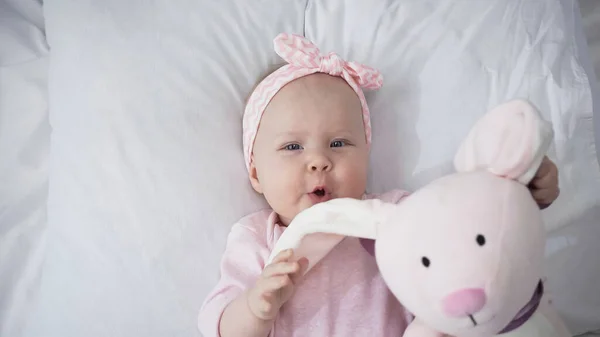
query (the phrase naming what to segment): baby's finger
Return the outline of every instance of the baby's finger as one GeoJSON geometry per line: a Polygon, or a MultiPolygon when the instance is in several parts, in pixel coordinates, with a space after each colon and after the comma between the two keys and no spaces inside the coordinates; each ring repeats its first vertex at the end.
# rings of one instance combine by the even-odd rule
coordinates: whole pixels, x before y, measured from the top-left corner
{"type": "Polygon", "coordinates": [[[291,249],[287,249],[283,251],[282,251],[278,254],[276,256],[273,260],[271,264],[274,264],[280,262],[289,260],[293,255],[293,250],[291,249]]]}
{"type": "Polygon", "coordinates": [[[279,275],[263,279],[259,286],[260,291],[263,295],[263,296],[267,293],[276,291],[287,286],[291,284],[290,276],[286,275],[279,275]]]}
{"type": "Polygon", "coordinates": [[[290,275],[292,283],[296,284],[304,274],[305,273],[307,268],[308,268],[309,262],[307,258],[303,257],[297,261],[298,267],[299,267],[298,271],[293,274],[290,275]]]}
{"type": "Polygon", "coordinates": [[[270,277],[278,275],[282,275],[295,273],[299,270],[300,266],[297,262],[281,262],[268,265],[263,272],[262,277],[270,277]]]}
{"type": "Polygon", "coordinates": [[[262,313],[268,313],[272,311],[273,310],[273,306],[272,302],[267,299],[263,298],[261,298],[259,304],[258,303],[259,309],[262,313]]]}

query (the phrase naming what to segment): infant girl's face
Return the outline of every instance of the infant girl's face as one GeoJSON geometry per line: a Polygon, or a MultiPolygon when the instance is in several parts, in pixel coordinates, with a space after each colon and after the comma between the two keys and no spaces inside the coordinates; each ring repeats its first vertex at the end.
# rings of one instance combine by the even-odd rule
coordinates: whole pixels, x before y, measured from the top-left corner
{"type": "Polygon", "coordinates": [[[270,205],[279,216],[283,225],[287,225],[301,211],[317,203],[336,198],[361,198],[366,188],[368,161],[368,151],[362,116],[362,108],[357,95],[344,79],[324,74],[318,73],[297,79],[284,86],[273,98],[264,112],[254,145],[253,158],[250,170],[250,178],[254,189],[263,194],[270,205]]]}

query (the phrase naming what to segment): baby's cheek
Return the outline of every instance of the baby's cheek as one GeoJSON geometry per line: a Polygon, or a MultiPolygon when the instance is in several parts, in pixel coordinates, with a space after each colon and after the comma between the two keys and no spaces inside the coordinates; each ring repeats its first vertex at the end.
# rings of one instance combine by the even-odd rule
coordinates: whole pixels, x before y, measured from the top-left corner
{"type": "Polygon", "coordinates": [[[280,175],[275,176],[270,176],[269,179],[268,186],[265,190],[264,196],[267,202],[272,209],[283,218],[289,219],[290,220],[295,217],[297,211],[293,196],[294,196],[296,191],[290,183],[290,179],[285,179],[280,175]]]}
{"type": "Polygon", "coordinates": [[[289,199],[289,195],[295,192],[298,184],[298,177],[291,172],[282,167],[278,170],[273,170],[270,176],[266,179],[269,179],[269,189],[274,195],[280,199],[285,200],[289,199]]]}
{"type": "Polygon", "coordinates": [[[305,187],[304,185],[305,179],[303,172],[298,166],[291,163],[281,162],[273,166],[269,173],[268,179],[269,189],[274,196],[280,199],[281,202],[289,202],[295,198],[297,194],[304,191],[305,187]]]}
{"type": "Polygon", "coordinates": [[[345,197],[360,198],[364,193],[366,189],[367,176],[368,170],[367,171],[368,163],[366,162],[362,162],[358,159],[354,161],[350,161],[345,165],[341,168],[340,181],[346,194],[345,197]]]}

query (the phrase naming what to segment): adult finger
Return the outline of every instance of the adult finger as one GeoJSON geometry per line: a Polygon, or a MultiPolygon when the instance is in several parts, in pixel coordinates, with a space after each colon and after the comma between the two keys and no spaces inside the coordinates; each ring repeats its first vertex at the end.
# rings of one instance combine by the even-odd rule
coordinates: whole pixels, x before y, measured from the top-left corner
{"type": "Polygon", "coordinates": [[[556,200],[560,192],[561,191],[557,188],[551,188],[547,189],[541,189],[533,190],[532,193],[533,198],[535,199],[538,204],[543,204],[541,205],[549,204],[556,200]]]}
{"type": "Polygon", "coordinates": [[[552,166],[554,165],[552,161],[546,156],[545,156],[542,161],[535,175],[535,178],[537,178],[545,176],[550,172],[552,166]]]}
{"type": "Polygon", "coordinates": [[[552,188],[556,186],[558,186],[558,178],[557,174],[556,174],[551,171],[550,172],[544,176],[541,176],[532,180],[532,182],[530,186],[536,189],[552,188]]]}

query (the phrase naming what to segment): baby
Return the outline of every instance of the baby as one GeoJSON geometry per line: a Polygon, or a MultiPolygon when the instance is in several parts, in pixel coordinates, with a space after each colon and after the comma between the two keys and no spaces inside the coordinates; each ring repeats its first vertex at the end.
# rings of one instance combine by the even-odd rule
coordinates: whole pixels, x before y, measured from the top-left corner
{"type": "MultiPolygon", "coordinates": [[[[250,180],[254,189],[265,197],[271,208],[245,217],[232,227],[222,261],[220,281],[203,304],[199,319],[199,328],[205,337],[227,336],[401,336],[411,317],[388,290],[379,274],[374,260],[357,239],[347,238],[314,267],[307,278],[300,277],[309,262],[288,250],[279,254],[270,265],[265,265],[273,246],[287,226],[298,213],[318,203],[337,198],[376,198],[397,204],[407,193],[397,190],[377,196],[365,195],[371,134],[369,111],[361,88],[376,89],[382,85],[381,75],[376,70],[361,64],[343,61],[334,53],[321,57],[319,50],[303,37],[281,33],[274,41],[276,51],[288,64],[272,73],[259,84],[250,97],[244,115],[244,151],[250,180]]],[[[542,208],[548,205],[558,197],[557,168],[550,160],[545,159],[531,185],[532,194],[542,208]]]]}

